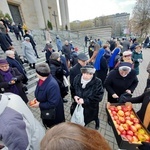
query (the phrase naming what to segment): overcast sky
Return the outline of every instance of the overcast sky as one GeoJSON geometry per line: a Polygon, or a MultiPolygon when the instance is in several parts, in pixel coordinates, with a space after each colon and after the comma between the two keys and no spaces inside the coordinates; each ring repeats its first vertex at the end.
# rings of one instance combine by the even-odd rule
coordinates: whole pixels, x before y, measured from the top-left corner
{"type": "Polygon", "coordinates": [[[132,12],[132,10],[135,4],[136,0],[68,0],[69,13],[69,17],[70,21],[71,22],[75,20],[79,20],[81,21],[91,19],[95,19],[93,18],[98,17],[104,15],[110,15],[112,14],[126,12],[131,14],[132,12]]]}

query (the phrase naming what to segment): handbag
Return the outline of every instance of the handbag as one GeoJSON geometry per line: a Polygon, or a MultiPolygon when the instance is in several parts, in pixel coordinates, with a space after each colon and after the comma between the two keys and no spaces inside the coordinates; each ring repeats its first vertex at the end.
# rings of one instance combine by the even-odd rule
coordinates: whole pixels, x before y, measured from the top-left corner
{"type": "Polygon", "coordinates": [[[85,124],[84,119],[83,108],[81,104],[77,104],[77,105],[73,114],[71,118],[71,122],[74,123],[84,126],[85,124]]]}
{"type": "Polygon", "coordinates": [[[51,109],[41,110],[41,118],[43,119],[50,120],[54,120],[56,116],[56,109],[54,108],[49,108],[51,109]]]}

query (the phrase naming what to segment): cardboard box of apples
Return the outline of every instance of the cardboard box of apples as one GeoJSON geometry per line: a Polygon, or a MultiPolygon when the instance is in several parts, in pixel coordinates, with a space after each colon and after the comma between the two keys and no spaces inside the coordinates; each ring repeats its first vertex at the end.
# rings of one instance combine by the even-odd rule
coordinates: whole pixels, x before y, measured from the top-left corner
{"type": "Polygon", "coordinates": [[[135,112],[132,107],[132,105],[131,103],[119,104],[120,103],[111,104],[108,102],[106,107],[106,111],[108,115],[108,118],[111,122],[112,128],[114,132],[119,148],[126,149],[130,150],[130,149],[134,150],[134,149],[136,150],[139,145],[141,145],[141,142],[150,142],[150,134],[146,128],[144,126],[135,112]]]}

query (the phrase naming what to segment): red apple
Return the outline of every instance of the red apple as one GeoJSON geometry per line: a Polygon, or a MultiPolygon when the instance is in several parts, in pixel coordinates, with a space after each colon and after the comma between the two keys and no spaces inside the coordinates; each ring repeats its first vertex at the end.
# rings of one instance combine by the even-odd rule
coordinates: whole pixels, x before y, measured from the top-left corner
{"type": "Polygon", "coordinates": [[[125,118],[124,117],[120,117],[119,115],[119,119],[121,123],[125,123],[125,118]]]}
{"type": "Polygon", "coordinates": [[[132,137],[132,142],[136,142],[135,143],[139,141],[137,137],[135,136],[132,137]]]}
{"type": "Polygon", "coordinates": [[[119,126],[121,124],[120,120],[116,120],[116,122],[119,126]]]}
{"type": "Polygon", "coordinates": [[[121,126],[118,126],[118,130],[122,133],[124,130],[125,129],[121,126]]]}
{"type": "Polygon", "coordinates": [[[115,106],[114,111],[118,112],[117,106],[116,108],[115,106]]]}
{"type": "Polygon", "coordinates": [[[127,124],[122,124],[122,125],[125,130],[129,130],[129,125],[127,124]]]}
{"type": "Polygon", "coordinates": [[[130,116],[131,113],[128,111],[126,111],[125,114],[125,116],[130,116]]]}
{"type": "Polygon", "coordinates": [[[121,135],[126,135],[127,134],[125,130],[124,129],[121,133],[121,135]]]}
{"type": "Polygon", "coordinates": [[[127,105],[126,107],[128,111],[131,111],[132,109],[132,105],[127,105]]]}
{"type": "Polygon", "coordinates": [[[127,120],[130,120],[130,117],[128,116],[124,118],[127,120]]]}
{"type": "Polygon", "coordinates": [[[118,120],[120,118],[118,116],[114,116],[114,120],[118,120]]]}
{"type": "Polygon", "coordinates": [[[120,106],[115,107],[119,110],[121,110],[123,108],[120,106]]]}
{"type": "Polygon", "coordinates": [[[130,117],[132,121],[135,117],[132,113],[130,116],[130,117]]]}
{"type": "Polygon", "coordinates": [[[124,112],[121,110],[119,110],[118,113],[119,116],[124,116],[124,112]]]}
{"type": "Polygon", "coordinates": [[[131,135],[126,135],[127,140],[130,142],[132,142],[132,140],[133,140],[131,135]]]}
{"type": "Polygon", "coordinates": [[[117,115],[117,112],[115,111],[110,112],[114,115],[113,116],[117,115]]]}
{"type": "Polygon", "coordinates": [[[115,110],[115,106],[111,106],[108,108],[112,111],[114,111],[115,110]]]}
{"type": "Polygon", "coordinates": [[[138,118],[134,118],[132,119],[134,123],[139,123],[139,119],[138,118]]]}
{"type": "Polygon", "coordinates": [[[129,111],[128,110],[126,106],[122,106],[122,110],[125,112],[129,111]]]}
{"type": "Polygon", "coordinates": [[[138,130],[142,128],[142,127],[139,123],[135,123],[137,124],[134,124],[135,128],[138,130]]]}
{"type": "Polygon", "coordinates": [[[129,120],[126,120],[126,122],[128,125],[132,125],[134,123],[129,120]]]}
{"type": "Polygon", "coordinates": [[[129,135],[133,136],[133,131],[129,130],[127,131],[127,135],[129,135]]]}
{"type": "Polygon", "coordinates": [[[134,126],[132,125],[129,127],[131,131],[136,132],[137,132],[137,128],[134,126]]]}

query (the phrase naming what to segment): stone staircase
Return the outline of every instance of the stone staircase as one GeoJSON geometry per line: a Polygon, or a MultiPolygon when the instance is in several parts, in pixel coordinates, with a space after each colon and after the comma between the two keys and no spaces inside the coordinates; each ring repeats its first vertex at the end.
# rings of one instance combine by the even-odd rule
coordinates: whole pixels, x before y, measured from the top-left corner
{"type": "MultiPolygon", "coordinates": [[[[45,62],[45,53],[43,52],[42,51],[44,47],[46,42],[45,42],[43,34],[43,31],[39,32],[41,31],[33,31],[33,36],[35,41],[37,45],[36,47],[40,58],[38,60],[37,58],[37,63],[35,64],[38,64],[42,62],[45,62]]],[[[34,92],[38,79],[36,75],[35,69],[30,69],[28,64],[26,63],[24,64],[23,64],[25,68],[27,76],[29,80],[28,81],[28,86],[27,84],[28,92],[29,94],[33,92],[34,92]]],[[[22,41],[17,41],[15,35],[13,33],[9,33],[10,36],[13,42],[13,45],[18,54],[18,55],[22,56],[21,44],[23,40],[22,38],[22,41]]],[[[83,48],[83,44],[79,43],[78,44],[78,40],[76,40],[76,34],[72,33],[73,34],[74,34],[75,39],[74,37],[73,42],[74,46],[78,47],[80,52],[82,52],[80,51],[84,52],[88,50],[84,47],[83,48]]],[[[55,42],[56,35],[59,33],[53,31],[53,33],[51,33],[52,41],[53,39],[52,44],[55,50],[57,50],[55,42]]],[[[67,38],[67,36],[62,36],[64,35],[60,34],[60,37],[63,43],[67,38]]],[[[0,50],[0,56],[1,58],[5,58],[6,57],[2,50],[0,50]]]]}

